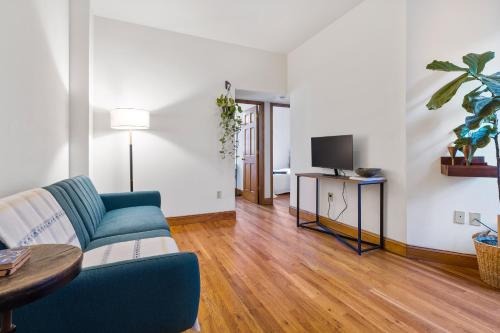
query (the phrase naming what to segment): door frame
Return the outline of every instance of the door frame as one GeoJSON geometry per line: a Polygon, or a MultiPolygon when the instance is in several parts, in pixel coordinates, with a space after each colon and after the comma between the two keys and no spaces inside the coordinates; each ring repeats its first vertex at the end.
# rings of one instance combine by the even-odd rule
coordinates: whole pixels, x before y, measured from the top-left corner
{"type": "Polygon", "coordinates": [[[257,194],[258,200],[258,204],[264,204],[265,200],[265,188],[264,184],[265,166],[265,155],[264,151],[265,149],[264,138],[265,132],[264,128],[265,120],[265,102],[249,100],[241,99],[235,99],[236,103],[256,105],[257,106],[257,124],[256,128],[257,132],[256,156],[258,168],[257,174],[258,182],[257,194]]]}
{"type": "Polygon", "coordinates": [[[267,199],[268,203],[268,204],[272,205],[273,204],[274,192],[274,182],[273,171],[274,167],[273,162],[273,140],[274,136],[273,127],[274,126],[273,121],[274,107],[284,107],[290,109],[290,104],[284,103],[279,103],[271,102],[270,105],[270,188],[271,194],[270,198],[267,199]]]}

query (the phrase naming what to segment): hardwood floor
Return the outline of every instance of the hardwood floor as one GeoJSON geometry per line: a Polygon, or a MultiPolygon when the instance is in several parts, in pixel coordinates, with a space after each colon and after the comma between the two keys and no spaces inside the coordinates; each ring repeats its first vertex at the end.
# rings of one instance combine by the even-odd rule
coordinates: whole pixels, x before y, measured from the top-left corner
{"type": "Polygon", "coordinates": [[[182,250],[196,252],[200,261],[202,288],[199,316],[202,332],[451,332],[500,332],[500,292],[488,287],[480,281],[476,270],[472,269],[419,262],[382,251],[375,251],[359,257],[330,236],[296,228],[294,218],[288,214],[288,197],[282,197],[274,200],[274,207],[259,206],[237,198],[237,221],[219,221],[173,227],[173,235],[182,250]]]}

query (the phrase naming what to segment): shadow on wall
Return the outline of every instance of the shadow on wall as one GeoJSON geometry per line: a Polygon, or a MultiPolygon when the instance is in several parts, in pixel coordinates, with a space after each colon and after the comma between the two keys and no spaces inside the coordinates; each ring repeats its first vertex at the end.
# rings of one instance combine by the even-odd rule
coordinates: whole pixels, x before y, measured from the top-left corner
{"type": "MultiPolygon", "coordinates": [[[[145,135],[154,136],[168,144],[172,148],[177,147],[187,156],[192,155],[199,159],[219,157],[218,150],[218,141],[219,135],[218,128],[214,131],[212,126],[206,126],[210,124],[218,123],[218,111],[214,102],[213,108],[207,108],[206,97],[201,93],[199,96],[190,96],[188,100],[156,109],[151,111],[150,129],[143,131],[134,131],[135,136],[145,135]],[[207,109],[205,114],[200,117],[200,113],[196,112],[198,108],[207,109]],[[188,117],[189,113],[193,113],[193,117],[188,117]],[[208,130],[210,135],[206,135],[208,130]]],[[[110,128],[110,115],[108,110],[102,108],[94,107],[94,136],[95,144],[109,136],[115,136],[128,131],[118,131],[110,128]]]]}
{"type": "Polygon", "coordinates": [[[0,145],[0,155],[9,157],[2,160],[2,164],[0,196],[4,196],[34,187],[43,186],[67,177],[69,171],[68,118],[69,45],[67,40],[68,24],[67,1],[61,0],[48,2],[41,0],[9,1],[2,4],[0,38],[7,51],[0,54],[0,63],[9,65],[2,67],[2,74],[0,80],[0,98],[3,110],[0,125],[0,137],[4,143],[16,143],[0,145]]]}
{"type": "MultiPolygon", "coordinates": [[[[137,189],[160,189],[166,203],[170,203],[168,214],[177,215],[171,206],[174,201],[181,201],[187,205],[192,205],[190,189],[199,189],[200,185],[209,182],[217,182],[211,186],[222,189],[233,188],[234,176],[230,175],[233,169],[230,158],[221,162],[219,152],[219,116],[217,107],[214,102],[212,107],[213,95],[208,91],[191,96],[187,100],[151,111],[150,130],[134,131],[134,179],[137,189]],[[224,182],[216,180],[224,178],[224,182]]],[[[99,191],[126,191],[128,182],[128,131],[119,131],[111,129],[109,111],[102,108],[94,108],[94,175],[99,191]]],[[[213,195],[207,186],[206,191],[210,191],[207,196],[213,195]]]]}

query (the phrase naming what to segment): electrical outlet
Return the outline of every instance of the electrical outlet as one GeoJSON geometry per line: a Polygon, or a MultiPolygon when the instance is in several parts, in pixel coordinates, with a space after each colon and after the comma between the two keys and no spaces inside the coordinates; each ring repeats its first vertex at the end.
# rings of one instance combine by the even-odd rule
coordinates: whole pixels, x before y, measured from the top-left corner
{"type": "Polygon", "coordinates": [[[455,211],[454,216],[454,223],[459,224],[464,224],[465,222],[465,212],[463,211],[455,211]]]}
{"type": "Polygon", "coordinates": [[[328,192],[328,201],[331,202],[333,201],[333,193],[332,192],[328,192]]]}
{"type": "Polygon", "coordinates": [[[481,225],[477,220],[481,221],[481,214],[479,213],[475,213],[469,212],[469,224],[475,226],[481,226],[481,225]]]}
{"type": "Polygon", "coordinates": [[[222,191],[218,190],[220,191],[217,191],[217,199],[221,199],[222,197],[222,191]]]}

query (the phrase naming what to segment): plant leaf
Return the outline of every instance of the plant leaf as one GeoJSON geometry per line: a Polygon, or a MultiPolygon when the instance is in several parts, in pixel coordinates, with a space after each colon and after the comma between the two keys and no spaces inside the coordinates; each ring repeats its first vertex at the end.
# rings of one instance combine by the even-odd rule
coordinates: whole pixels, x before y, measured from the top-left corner
{"type": "Polygon", "coordinates": [[[478,130],[472,133],[471,138],[471,144],[475,147],[479,148],[483,148],[488,145],[491,139],[490,138],[490,130],[491,130],[490,126],[483,126],[478,130]]]}
{"type": "Polygon", "coordinates": [[[471,116],[467,116],[465,119],[465,124],[469,130],[473,130],[479,128],[479,126],[483,118],[479,116],[475,115],[471,116]]]}
{"type": "Polygon", "coordinates": [[[461,138],[466,136],[469,133],[470,129],[464,124],[462,124],[454,129],[453,131],[457,137],[457,138],[461,138]]]}
{"type": "Polygon", "coordinates": [[[483,83],[487,86],[490,91],[492,91],[495,96],[500,96],[500,72],[495,73],[489,76],[481,75],[480,78],[483,83]]]}
{"type": "Polygon", "coordinates": [[[455,140],[454,144],[458,147],[460,148],[466,145],[472,144],[471,143],[471,138],[469,137],[462,137],[464,138],[460,138],[456,140],[455,140]]]}
{"type": "Polygon", "coordinates": [[[493,98],[489,97],[480,96],[478,97],[471,97],[473,98],[469,100],[469,106],[471,109],[472,113],[483,118],[489,115],[490,114],[485,114],[483,111],[484,107],[488,105],[489,103],[493,101],[493,98]]]}
{"type": "Polygon", "coordinates": [[[469,73],[464,73],[444,86],[435,93],[434,94],[426,105],[429,110],[434,110],[440,108],[452,98],[463,83],[474,79],[469,77],[468,78],[469,73]]]}
{"type": "Polygon", "coordinates": [[[482,118],[486,118],[500,110],[500,98],[494,98],[496,99],[488,98],[489,99],[488,103],[481,108],[476,114],[478,116],[482,118]]]}
{"type": "Polygon", "coordinates": [[[427,69],[432,70],[450,72],[457,71],[461,71],[466,72],[467,68],[460,67],[454,64],[447,61],[440,61],[434,60],[434,61],[426,66],[427,69]]]}
{"type": "Polygon", "coordinates": [[[484,91],[479,89],[484,86],[480,86],[473,90],[469,93],[465,95],[463,100],[462,107],[467,110],[466,111],[470,113],[474,113],[474,102],[477,97],[481,95],[484,91]]]}
{"type": "Polygon", "coordinates": [[[495,57],[495,53],[491,51],[489,51],[482,54],[469,53],[463,57],[463,62],[469,66],[469,70],[473,75],[479,74],[483,71],[485,66],[487,62],[491,60],[495,57]]]}

